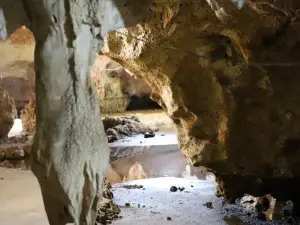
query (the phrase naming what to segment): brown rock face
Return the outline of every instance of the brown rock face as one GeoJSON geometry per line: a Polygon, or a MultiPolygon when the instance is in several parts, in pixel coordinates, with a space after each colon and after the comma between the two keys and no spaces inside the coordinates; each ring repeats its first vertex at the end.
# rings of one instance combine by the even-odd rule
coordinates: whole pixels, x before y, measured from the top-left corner
{"type": "MultiPolygon", "coordinates": [[[[256,193],[268,192],[280,195],[277,183],[288,184],[291,177],[300,180],[300,173],[296,166],[300,164],[300,114],[298,97],[300,93],[298,77],[300,49],[300,2],[296,0],[284,1],[248,1],[240,10],[230,1],[214,0],[210,1],[200,0],[196,1],[192,0],[178,1],[158,1],[148,13],[148,19],[141,25],[128,29],[121,29],[108,35],[103,52],[148,82],[153,90],[153,98],[162,104],[177,127],[177,131],[182,152],[191,165],[205,165],[216,172],[220,179],[221,193],[234,198],[245,193],[256,193]],[[235,180],[240,182],[241,190],[234,192],[235,180]],[[263,182],[257,187],[257,180],[263,182]],[[253,186],[256,186],[259,191],[254,191],[253,186]]],[[[287,191],[290,198],[294,198],[297,194],[287,191]]],[[[300,182],[294,184],[299,188],[300,182]]]]}
{"type": "Polygon", "coordinates": [[[24,110],[22,110],[21,115],[22,124],[24,132],[25,132],[28,134],[34,134],[36,130],[36,104],[34,100],[32,100],[26,105],[25,106],[24,110]]]}
{"type": "Polygon", "coordinates": [[[8,134],[13,125],[14,121],[14,120],[17,116],[17,112],[14,100],[11,98],[6,90],[0,87],[0,138],[3,137],[7,137],[8,134]]]}
{"type": "Polygon", "coordinates": [[[130,97],[134,95],[139,96],[150,95],[151,89],[145,81],[141,79],[136,79],[132,76],[118,63],[103,55],[97,55],[95,62],[91,70],[91,77],[97,90],[97,94],[100,100],[101,112],[106,113],[111,113],[122,112],[126,111],[126,109],[130,101],[130,97]]]}

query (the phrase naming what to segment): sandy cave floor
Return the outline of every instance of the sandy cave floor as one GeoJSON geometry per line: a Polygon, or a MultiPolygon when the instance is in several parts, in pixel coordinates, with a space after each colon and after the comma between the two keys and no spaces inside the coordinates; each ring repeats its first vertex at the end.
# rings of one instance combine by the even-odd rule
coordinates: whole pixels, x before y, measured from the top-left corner
{"type": "MultiPolygon", "coordinates": [[[[142,135],[137,135],[119,140],[110,144],[112,165],[115,172],[112,177],[116,184],[112,184],[116,204],[120,205],[122,218],[111,223],[118,225],[128,225],[133,224],[140,225],[163,225],[168,224],[181,225],[185,224],[190,225],[196,224],[201,225],[230,225],[287,224],[276,222],[262,222],[244,212],[240,209],[238,205],[224,206],[222,198],[215,197],[216,185],[212,177],[200,168],[192,168],[187,165],[180,152],[175,131],[170,120],[162,110],[149,110],[117,114],[101,115],[104,117],[137,116],[141,122],[150,126],[160,128],[153,138],[146,138],[142,135]],[[130,177],[128,172],[137,163],[141,166],[142,172],[152,179],[136,180],[136,176],[130,177]],[[185,191],[173,193],[169,191],[171,185],[185,187],[185,191]],[[144,189],[133,189],[123,188],[124,184],[134,184],[143,185],[144,189]],[[133,180],[126,183],[121,183],[124,177],[133,180]],[[212,208],[207,207],[204,203],[212,203],[212,208]],[[130,203],[130,207],[125,207],[125,203],[130,203]],[[167,217],[172,218],[167,221],[167,217]]],[[[38,184],[33,174],[25,168],[15,169],[0,168],[0,225],[48,225],[38,184]]],[[[14,127],[11,131],[9,136],[13,136],[22,130],[21,120],[16,120],[14,127]]]]}
{"type": "MultiPolygon", "coordinates": [[[[129,225],[133,224],[138,225],[165,225],[169,224],[178,225],[231,225],[278,224],[280,223],[260,222],[254,218],[248,217],[242,213],[236,210],[225,210],[222,199],[215,196],[215,191],[216,185],[214,181],[196,180],[188,180],[180,178],[176,178],[166,177],[132,181],[126,183],[114,184],[112,187],[115,202],[120,206],[122,218],[112,222],[112,224],[119,225],[129,225]],[[143,185],[143,189],[127,189],[123,184],[132,184],[143,185]],[[185,191],[170,192],[170,185],[185,187],[185,191]],[[212,203],[212,208],[207,207],[206,203],[212,203]],[[172,220],[167,220],[168,216],[172,220]],[[126,207],[127,202],[130,206],[126,207]]],[[[42,202],[41,195],[37,181],[34,176],[30,171],[23,171],[12,169],[0,168],[0,225],[48,225],[42,202]]]]}

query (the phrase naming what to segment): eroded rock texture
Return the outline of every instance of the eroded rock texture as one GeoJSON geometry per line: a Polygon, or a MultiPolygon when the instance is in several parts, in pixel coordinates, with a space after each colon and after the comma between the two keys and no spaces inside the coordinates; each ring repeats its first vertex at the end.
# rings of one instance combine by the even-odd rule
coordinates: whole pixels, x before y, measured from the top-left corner
{"type": "Polygon", "coordinates": [[[299,85],[300,25],[300,2],[296,0],[235,1],[235,5],[229,0],[171,0],[155,2],[148,14],[147,20],[138,26],[113,32],[108,35],[105,48],[101,51],[121,63],[124,67],[146,80],[151,85],[153,96],[166,110],[175,123],[182,152],[190,164],[207,166],[217,173],[220,182],[219,191],[231,200],[246,193],[259,195],[265,192],[272,193],[278,198],[293,198],[299,200],[296,190],[300,188],[300,173],[297,166],[300,161],[300,134],[299,85]],[[294,187],[287,191],[293,179],[294,187]],[[284,187],[284,194],[280,193],[284,187]]]}
{"type": "Polygon", "coordinates": [[[97,94],[100,100],[101,112],[106,113],[111,113],[124,112],[127,108],[130,101],[130,96],[149,96],[151,93],[151,89],[145,81],[141,79],[136,79],[118,63],[103,55],[97,55],[95,62],[91,70],[91,77],[95,85],[97,92],[97,94]]]}
{"type": "Polygon", "coordinates": [[[30,134],[31,135],[35,133],[36,129],[36,105],[35,100],[31,100],[27,105],[26,104],[24,110],[22,110],[21,115],[22,124],[23,130],[26,134],[30,134]]]}
{"type": "Polygon", "coordinates": [[[17,116],[17,112],[14,100],[11,98],[6,90],[0,87],[0,138],[5,137],[7,137],[8,134],[13,125],[14,121],[14,120],[17,116]]]}

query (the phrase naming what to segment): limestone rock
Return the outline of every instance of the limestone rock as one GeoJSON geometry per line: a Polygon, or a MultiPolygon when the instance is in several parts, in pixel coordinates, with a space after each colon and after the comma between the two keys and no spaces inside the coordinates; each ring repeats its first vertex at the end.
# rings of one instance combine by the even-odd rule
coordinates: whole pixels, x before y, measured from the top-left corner
{"type": "Polygon", "coordinates": [[[98,213],[96,221],[104,225],[109,224],[108,221],[110,221],[114,220],[118,218],[118,215],[121,211],[118,205],[116,205],[113,201],[113,194],[111,190],[111,186],[109,182],[106,180],[104,181],[103,196],[98,207],[98,213]]]}
{"type": "Polygon", "coordinates": [[[113,113],[122,112],[126,111],[126,109],[130,101],[130,97],[134,95],[139,96],[150,95],[151,89],[147,83],[143,80],[135,78],[118,63],[104,55],[97,55],[95,62],[91,70],[91,77],[97,90],[97,94],[100,100],[101,112],[106,113],[113,113]]]}
{"type": "Polygon", "coordinates": [[[283,195],[278,187],[288,187],[293,177],[300,178],[300,173],[296,166],[300,164],[299,152],[300,114],[298,99],[300,92],[298,85],[300,81],[298,76],[300,49],[300,2],[295,0],[283,1],[248,1],[244,5],[242,1],[235,1],[236,5],[229,1],[214,0],[210,1],[201,0],[197,1],[190,0],[184,1],[175,0],[156,3],[147,14],[147,20],[137,26],[112,32],[108,35],[102,52],[115,60],[141,78],[145,79],[151,86],[154,98],[163,105],[176,126],[180,147],[183,154],[190,164],[195,166],[204,165],[215,171],[221,179],[225,181],[221,193],[235,198],[246,193],[263,193],[266,188],[281,198],[295,198],[296,193],[283,195]],[[236,185],[239,181],[240,186],[239,191],[236,185]]]}
{"type": "Polygon", "coordinates": [[[23,128],[23,131],[27,133],[28,134],[34,134],[36,129],[36,107],[35,102],[36,101],[32,100],[26,105],[25,106],[24,110],[22,110],[21,115],[22,124],[23,128]]]}
{"type": "Polygon", "coordinates": [[[25,156],[29,154],[32,143],[28,138],[29,137],[22,135],[24,136],[20,136],[9,138],[1,138],[0,141],[0,161],[9,160],[20,160],[25,158],[25,156]]]}
{"type": "Polygon", "coordinates": [[[153,132],[157,131],[157,130],[150,127],[149,126],[142,123],[140,121],[137,117],[133,116],[131,117],[121,117],[119,118],[107,117],[103,119],[104,128],[107,135],[108,141],[108,142],[112,142],[116,141],[125,137],[129,137],[133,135],[141,134],[145,134],[147,132],[153,132]]]}
{"type": "Polygon", "coordinates": [[[16,107],[19,111],[24,108],[25,104],[27,104],[30,100],[34,98],[35,94],[35,76],[33,67],[33,63],[26,61],[16,61],[1,68],[0,67],[0,72],[2,76],[0,80],[0,86],[6,89],[11,97],[15,100],[16,107]]]}
{"type": "Polygon", "coordinates": [[[11,98],[6,90],[0,87],[0,137],[6,137],[8,134],[13,125],[14,121],[14,120],[17,116],[17,112],[14,100],[11,98]]]}

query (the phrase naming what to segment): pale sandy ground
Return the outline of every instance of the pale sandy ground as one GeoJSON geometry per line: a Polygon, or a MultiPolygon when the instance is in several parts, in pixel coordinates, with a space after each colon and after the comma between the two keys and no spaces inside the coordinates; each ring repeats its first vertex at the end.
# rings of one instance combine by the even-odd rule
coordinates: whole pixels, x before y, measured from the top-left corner
{"type": "MultiPolygon", "coordinates": [[[[167,177],[141,180],[128,182],[131,184],[140,184],[144,186],[146,190],[136,189],[125,189],[121,187],[124,184],[119,184],[113,185],[115,199],[116,203],[122,206],[127,202],[131,202],[131,207],[127,208],[121,206],[123,219],[111,223],[117,225],[165,225],[169,224],[176,225],[221,225],[270,224],[269,222],[261,223],[241,215],[249,223],[244,223],[236,217],[229,216],[228,212],[224,212],[222,205],[222,199],[215,197],[216,185],[214,181],[210,180],[197,180],[195,176],[198,173],[192,171],[193,175],[188,169],[177,145],[177,139],[170,120],[163,111],[157,111],[137,112],[133,113],[139,117],[142,122],[152,126],[157,126],[161,128],[160,132],[156,134],[155,138],[144,139],[142,135],[132,138],[122,140],[113,144],[115,150],[119,152],[118,157],[122,152],[131,151],[128,147],[141,148],[139,154],[128,158],[120,159],[115,166],[116,171],[122,175],[126,175],[131,166],[135,163],[142,165],[144,171],[151,170],[158,176],[177,176],[184,177],[189,179],[167,177]],[[186,188],[184,192],[171,193],[169,189],[171,185],[182,186],[186,188]],[[209,201],[213,203],[213,209],[208,209],[204,204],[209,201]],[[166,220],[168,216],[172,218],[171,222],[166,220]]],[[[43,205],[40,190],[37,181],[31,172],[12,169],[0,168],[0,225],[48,225],[43,205]]],[[[12,135],[21,129],[20,121],[16,121],[15,126],[11,133],[12,135]]],[[[112,115],[115,116],[133,115],[124,113],[112,115]]],[[[202,178],[200,173],[199,178],[205,179],[205,173],[202,178]]]]}
{"type": "MultiPolygon", "coordinates": [[[[210,225],[229,224],[224,221],[224,214],[220,211],[221,201],[214,196],[215,188],[215,183],[211,181],[187,180],[176,178],[158,178],[154,179],[149,179],[129,182],[132,184],[140,184],[144,186],[146,190],[136,189],[127,189],[121,188],[122,184],[113,185],[114,194],[116,203],[122,206],[127,202],[132,203],[130,208],[121,207],[123,219],[111,223],[117,225],[129,225],[133,224],[138,225],[163,225],[167,224],[180,225],[186,224],[189,225],[197,224],[210,225]],[[187,189],[183,192],[179,192],[173,193],[169,191],[170,185],[183,186],[187,189]],[[213,203],[214,209],[209,209],[202,205],[208,201],[213,203]],[[167,215],[171,217],[172,221],[166,221],[167,215]],[[139,203],[141,208],[137,207],[139,203]],[[191,185],[195,186],[192,189],[191,185]]],[[[42,202],[41,196],[37,181],[30,171],[22,171],[0,168],[0,225],[48,225],[42,202]]]]}

